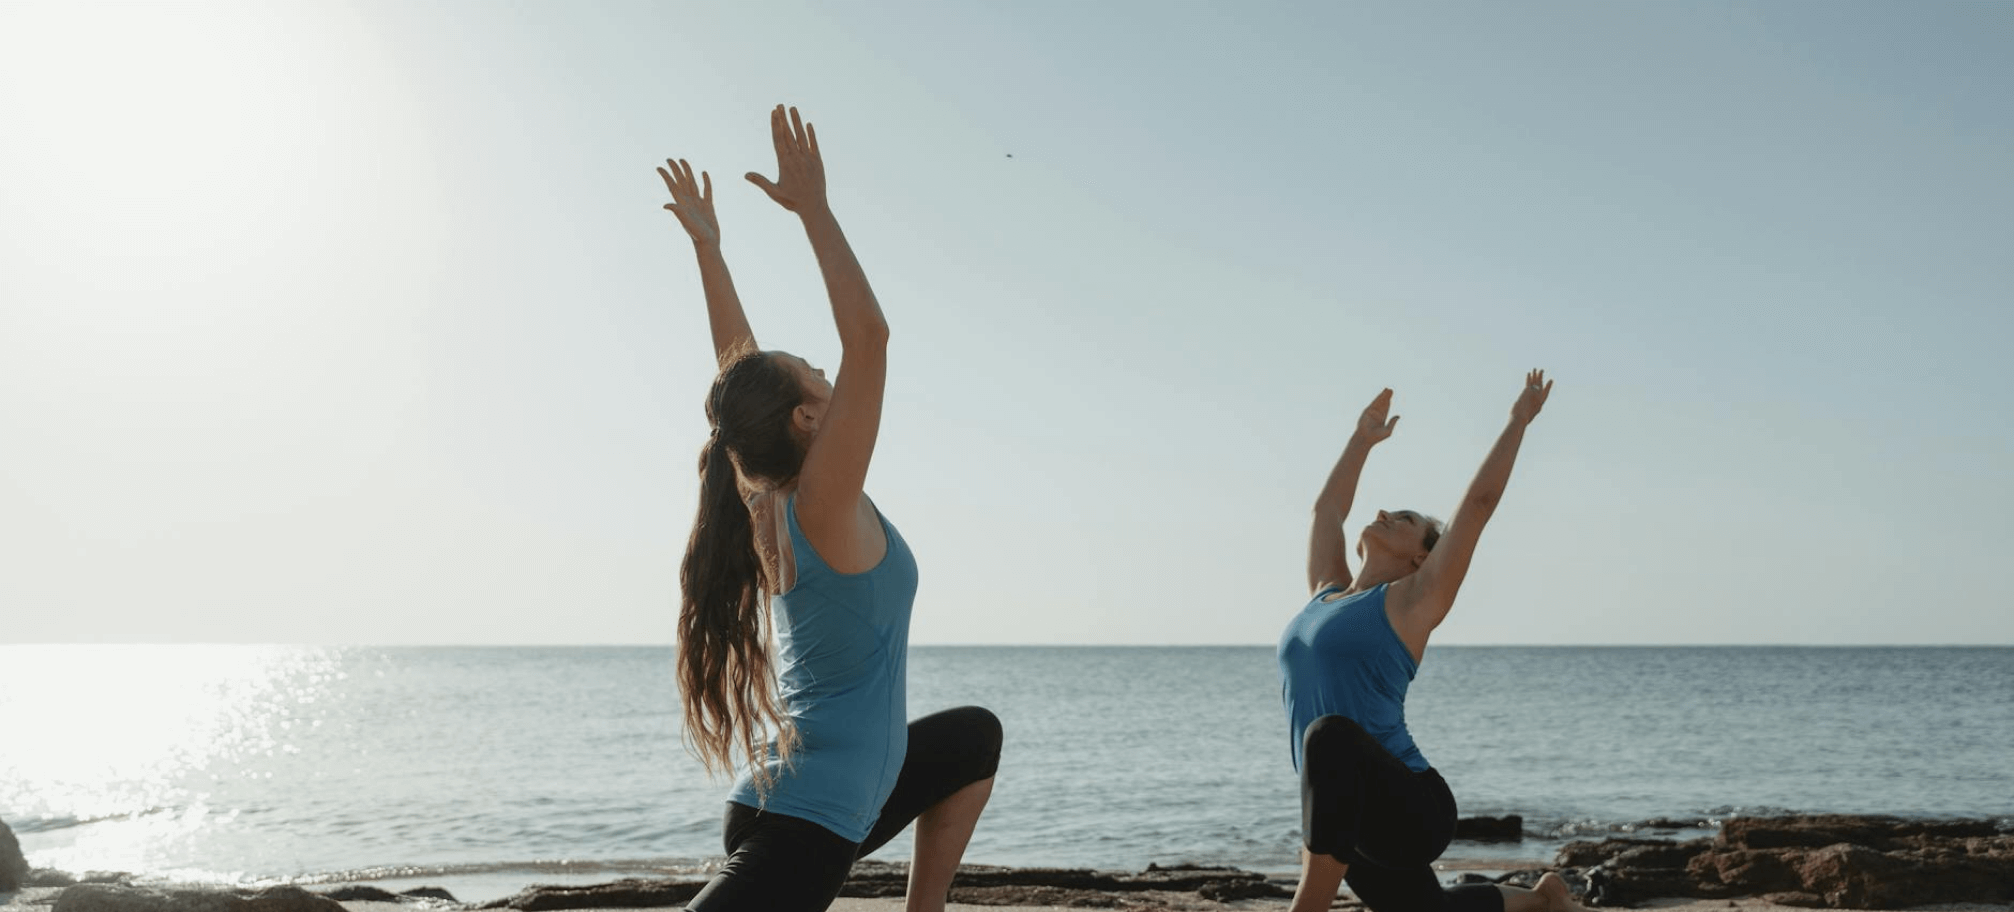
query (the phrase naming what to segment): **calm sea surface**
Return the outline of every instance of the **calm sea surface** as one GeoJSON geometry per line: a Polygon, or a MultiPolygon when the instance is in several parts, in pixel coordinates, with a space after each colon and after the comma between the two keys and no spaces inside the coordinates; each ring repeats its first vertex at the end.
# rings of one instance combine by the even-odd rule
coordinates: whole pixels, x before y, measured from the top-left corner
{"type": "MultiPolygon", "coordinates": [[[[710,781],[680,744],[670,648],[357,648],[214,646],[0,646],[0,815],[19,835],[32,865],[75,871],[124,870],[174,879],[443,882],[483,896],[530,882],[605,880],[627,873],[700,872],[718,857],[723,781],[710,781]]],[[[1440,647],[1430,650],[1408,704],[1416,740],[1452,783],[1465,814],[1524,814],[1529,838],[1517,848],[1457,844],[1450,857],[1544,859],[1567,837],[1624,830],[1653,817],[1711,822],[1738,812],[1809,811],[2014,817],[2014,648],[1584,648],[1440,647]]],[[[1140,868],[1150,862],[1208,861],[1273,871],[1291,868],[1298,839],[1298,807],[1271,647],[1169,648],[915,647],[910,660],[910,715],[973,702],[995,710],[1008,738],[994,799],[967,855],[975,863],[1140,868]]],[[[906,858],[906,836],[878,857],[906,858]]]]}

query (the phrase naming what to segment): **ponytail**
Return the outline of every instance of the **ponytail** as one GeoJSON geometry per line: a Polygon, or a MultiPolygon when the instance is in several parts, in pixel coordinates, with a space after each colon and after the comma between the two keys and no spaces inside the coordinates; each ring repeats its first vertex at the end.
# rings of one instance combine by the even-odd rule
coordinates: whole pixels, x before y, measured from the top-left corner
{"type": "Polygon", "coordinates": [[[763,353],[748,351],[723,368],[709,396],[707,410],[716,428],[699,455],[700,502],[680,572],[681,592],[677,679],[682,698],[685,742],[710,772],[734,768],[737,753],[751,763],[757,793],[765,795],[774,777],[764,760],[764,743],[773,735],[776,755],[788,763],[797,738],[776,688],[769,647],[771,630],[767,596],[774,582],[757,550],[753,524],[736,464],[772,484],[793,480],[802,461],[788,427],[789,414],[802,400],[802,387],[794,375],[763,353]],[[779,442],[789,453],[786,478],[762,478],[749,462],[774,463],[779,442]]]}

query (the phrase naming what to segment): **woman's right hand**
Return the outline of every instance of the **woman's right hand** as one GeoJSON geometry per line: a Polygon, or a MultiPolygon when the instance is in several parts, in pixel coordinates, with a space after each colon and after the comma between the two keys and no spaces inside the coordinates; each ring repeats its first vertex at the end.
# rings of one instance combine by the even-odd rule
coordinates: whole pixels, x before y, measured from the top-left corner
{"type": "Polygon", "coordinates": [[[1525,386],[1512,409],[1512,418],[1522,424],[1528,425],[1540,412],[1550,394],[1553,382],[1546,379],[1543,370],[1534,370],[1527,373],[1525,386]]]}
{"type": "Polygon", "coordinates": [[[791,212],[806,216],[823,209],[827,206],[825,179],[822,160],[814,129],[802,120],[797,109],[778,105],[771,113],[772,137],[778,161],[778,178],[773,182],[756,172],[748,172],[746,178],[764,191],[776,202],[791,212]]]}
{"type": "Polygon", "coordinates": [[[1393,394],[1389,387],[1381,391],[1364,410],[1360,416],[1354,436],[1367,446],[1374,445],[1390,437],[1400,417],[1393,415],[1387,417],[1393,394]]]}
{"type": "Polygon", "coordinates": [[[719,246],[719,231],[712,201],[710,175],[701,171],[700,180],[695,180],[689,163],[682,159],[666,159],[666,166],[657,168],[674,200],[663,207],[675,215],[696,244],[719,246]]]}

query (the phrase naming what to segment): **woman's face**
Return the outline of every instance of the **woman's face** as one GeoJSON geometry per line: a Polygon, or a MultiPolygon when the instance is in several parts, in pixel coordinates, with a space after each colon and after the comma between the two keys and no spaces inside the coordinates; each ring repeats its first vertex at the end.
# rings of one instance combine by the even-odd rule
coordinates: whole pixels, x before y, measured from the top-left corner
{"type": "Polygon", "coordinates": [[[1409,560],[1417,567],[1427,552],[1425,541],[1430,528],[1425,516],[1410,510],[1387,511],[1379,510],[1373,522],[1365,526],[1360,536],[1360,550],[1379,549],[1409,560]]]}
{"type": "Polygon", "coordinates": [[[796,375],[804,391],[804,402],[798,406],[793,417],[798,430],[807,438],[815,436],[822,422],[822,417],[832,398],[833,386],[822,369],[815,368],[802,358],[779,350],[773,354],[796,375]]]}

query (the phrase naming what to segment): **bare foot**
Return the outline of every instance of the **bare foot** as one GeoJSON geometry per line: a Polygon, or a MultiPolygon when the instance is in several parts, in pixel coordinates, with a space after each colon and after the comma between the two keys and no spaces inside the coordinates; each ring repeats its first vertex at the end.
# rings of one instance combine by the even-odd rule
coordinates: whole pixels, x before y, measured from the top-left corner
{"type": "Polygon", "coordinates": [[[1545,908],[1549,912],[1585,912],[1584,908],[1573,901],[1569,885],[1556,873],[1548,872],[1542,876],[1534,888],[1534,892],[1545,898],[1546,903],[1545,908]]]}

